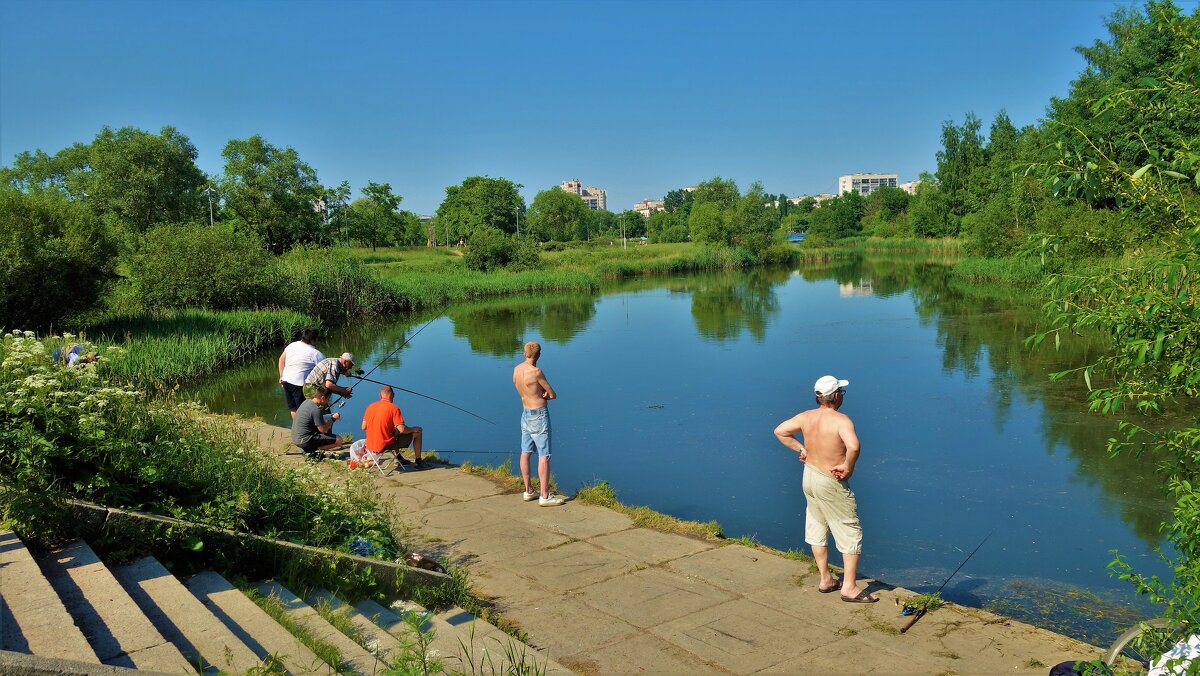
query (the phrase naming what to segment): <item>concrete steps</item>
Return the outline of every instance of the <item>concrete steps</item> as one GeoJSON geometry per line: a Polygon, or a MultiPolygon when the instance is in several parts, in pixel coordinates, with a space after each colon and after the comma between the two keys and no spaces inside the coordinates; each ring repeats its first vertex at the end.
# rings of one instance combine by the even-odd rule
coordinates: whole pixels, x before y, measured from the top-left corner
{"type": "Polygon", "coordinates": [[[52,658],[99,664],[100,660],[80,630],[74,623],[57,594],[19,538],[10,531],[0,531],[0,649],[12,652],[41,655],[52,658]]]}
{"type": "Polygon", "coordinates": [[[86,544],[80,541],[51,552],[38,561],[41,569],[101,662],[105,664],[168,673],[197,673],[173,644],[166,641],[102,562],[86,544]]]}
{"type": "Polygon", "coordinates": [[[76,542],[35,559],[13,533],[0,530],[0,673],[114,674],[124,672],[175,674],[223,674],[257,672],[304,674],[360,673],[377,675],[398,666],[404,673],[416,673],[421,658],[416,633],[403,621],[403,614],[421,618],[423,631],[435,630],[428,654],[439,658],[445,671],[472,674],[530,671],[555,674],[569,671],[487,623],[459,609],[435,614],[409,602],[397,602],[395,611],[368,600],[352,604],[323,589],[311,590],[303,600],[275,581],[259,582],[246,594],[215,572],[198,573],[182,583],[154,558],[147,557],[109,569],[84,542],[76,542]],[[283,619],[277,622],[255,599],[283,619]],[[320,649],[314,652],[292,630],[320,649]]]}
{"type": "Polygon", "coordinates": [[[202,666],[204,673],[230,672],[243,673],[260,665],[262,661],[191,592],[153,557],[145,557],[125,566],[115,568],[114,575],[163,637],[175,645],[191,664],[202,666]]]}

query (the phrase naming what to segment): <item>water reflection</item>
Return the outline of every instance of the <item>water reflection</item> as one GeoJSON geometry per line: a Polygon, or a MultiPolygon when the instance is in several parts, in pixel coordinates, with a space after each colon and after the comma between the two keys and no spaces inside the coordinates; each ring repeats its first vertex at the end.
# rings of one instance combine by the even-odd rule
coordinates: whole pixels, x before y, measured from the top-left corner
{"type": "Polygon", "coordinates": [[[509,357],[521,352],[522,346],[531,332],[536,331],[547,340],[564,345],[584,329],[595,314],[596,296],[581,294],[560,294],[552,296],[539,296],[496,299],[452,307],[447,314],[454,325],[454,336],[466,339],[473,352],[501,357],[509,357]]]}

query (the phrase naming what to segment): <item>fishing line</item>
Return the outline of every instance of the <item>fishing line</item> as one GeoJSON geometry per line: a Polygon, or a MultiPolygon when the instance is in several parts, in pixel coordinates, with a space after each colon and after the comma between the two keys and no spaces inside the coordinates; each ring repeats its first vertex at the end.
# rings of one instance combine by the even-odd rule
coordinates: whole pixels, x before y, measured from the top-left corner
{"type": "MultiPolygon", "coordinates": [[[[440,317],[436,316],[419,329],[419,330],[408,337],[396,348],[386,355],[383,359],[378,361],[375,367],[363,375],[370,375],[375,370],[389,359],[432,323],[440,317]]],[[[340,394],[338,398],[334,399],[329,405],[337,404],[339,408],[343,407],[345,403],[343,400],[347,398],[340,394]]]]}
{"type": "Polygon", "coordinates": [[[422,393],[409,389],[388,383],[367,378],[363,376],[352,375],[351,377],[367,382],[389,387],[422,397],[442,404],[468,414],[491,424],[495,425],[496,423],[484,417],[465,409],[450,403],[422,393]]]}

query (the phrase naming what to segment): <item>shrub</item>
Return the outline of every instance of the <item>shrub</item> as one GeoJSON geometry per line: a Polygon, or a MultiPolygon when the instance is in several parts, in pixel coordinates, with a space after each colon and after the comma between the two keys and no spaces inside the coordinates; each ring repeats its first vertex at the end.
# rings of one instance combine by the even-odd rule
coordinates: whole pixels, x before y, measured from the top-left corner
{"type": "Polygon", "coordinates": [[[502,268],[515,260],[517,256],[517,246],[515,242],[507,238],[504,233],[497,228],[491,227],[483,227],[476,230],[471,238],[464,255],[468,268],[479,271],[490,271],[502,268]]]}
{"type": "Polygon", "coordinates": [[[1009,256],[1015,252],[1018,240],[1014,218],[1011,212],[1004,208],[1003,204],[997,201],[992,201],[981,211],[967,214],[962,221],[963,230],[966,235],[965,250],[971,255],[987,257],[998,257],[1009,256]]]}
{"type": "MultiPolygon", "coordinates": [[[[351,542],[361,535],[389,553],[398,550],[387,511],[374,501],[369,485],[356,479],[332,483],[314,467],[283,469],[225,421],[207,420],[193,407],[150,399],[145,392],[106,382],[93,366],[66,368],[54,364],[48,354],[49,346],[27,334],[11,334],[0,339],[0,396],[6,403],[0,414],[0,486],[43,498],[71,497],[110,506],[135,508],[235,530],[270,535],[286,534],[289,540],[347,551],[351,542]]],[[[0,501],[0,518],[15,522],[23,530],[47,537],[45,514],[0,501]]]]}
{"type": "Polygon", "coordinates": [[[410,308],[407,300],[373,273],[360,259],[344,249],[298,246],[277,261],[277,287],[273,294],[274,304],[321,319],[329,319],[389,313],[410,308]]]}
{"type": "Polygon", "coordinates": [[[274,282],[273,274],[274,262],[255,236],[238,233],[226,227],[190,224],[169,224],[156,226],[147,231],[136,252],[128,258],[127,269],[133,292],[148,310],[180,308],[230,309],[271,305],[274,282]]]}
{"type": "Polygon", "coordinates": [[[72,313],[95,304],[113,273],[117,242],[110,232],[86,206],[52,193],[28,194],[4,187],[0,192],[0,287],[0,322],[8,328],[16,327],[42,329],[59,322],[72,313]]]}

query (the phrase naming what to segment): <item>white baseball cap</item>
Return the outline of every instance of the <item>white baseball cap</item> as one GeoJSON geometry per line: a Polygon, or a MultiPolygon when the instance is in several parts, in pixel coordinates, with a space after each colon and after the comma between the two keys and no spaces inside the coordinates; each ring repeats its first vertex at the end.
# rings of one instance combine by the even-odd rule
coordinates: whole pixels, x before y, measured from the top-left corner
{"type": "Polygon", "coordinates": [[[344,352],[339,359],[347,361],[353,364],[355,361],[353,354],[348,352],[344,352]]]}
{"type": "Polygon", "coordinates": [[[829,396],[839,389],[849,385],[849,380],[840,380],[831,375],[824,375],[815,382],[814,387],[815,393],[825,396],[829,396]]]}

